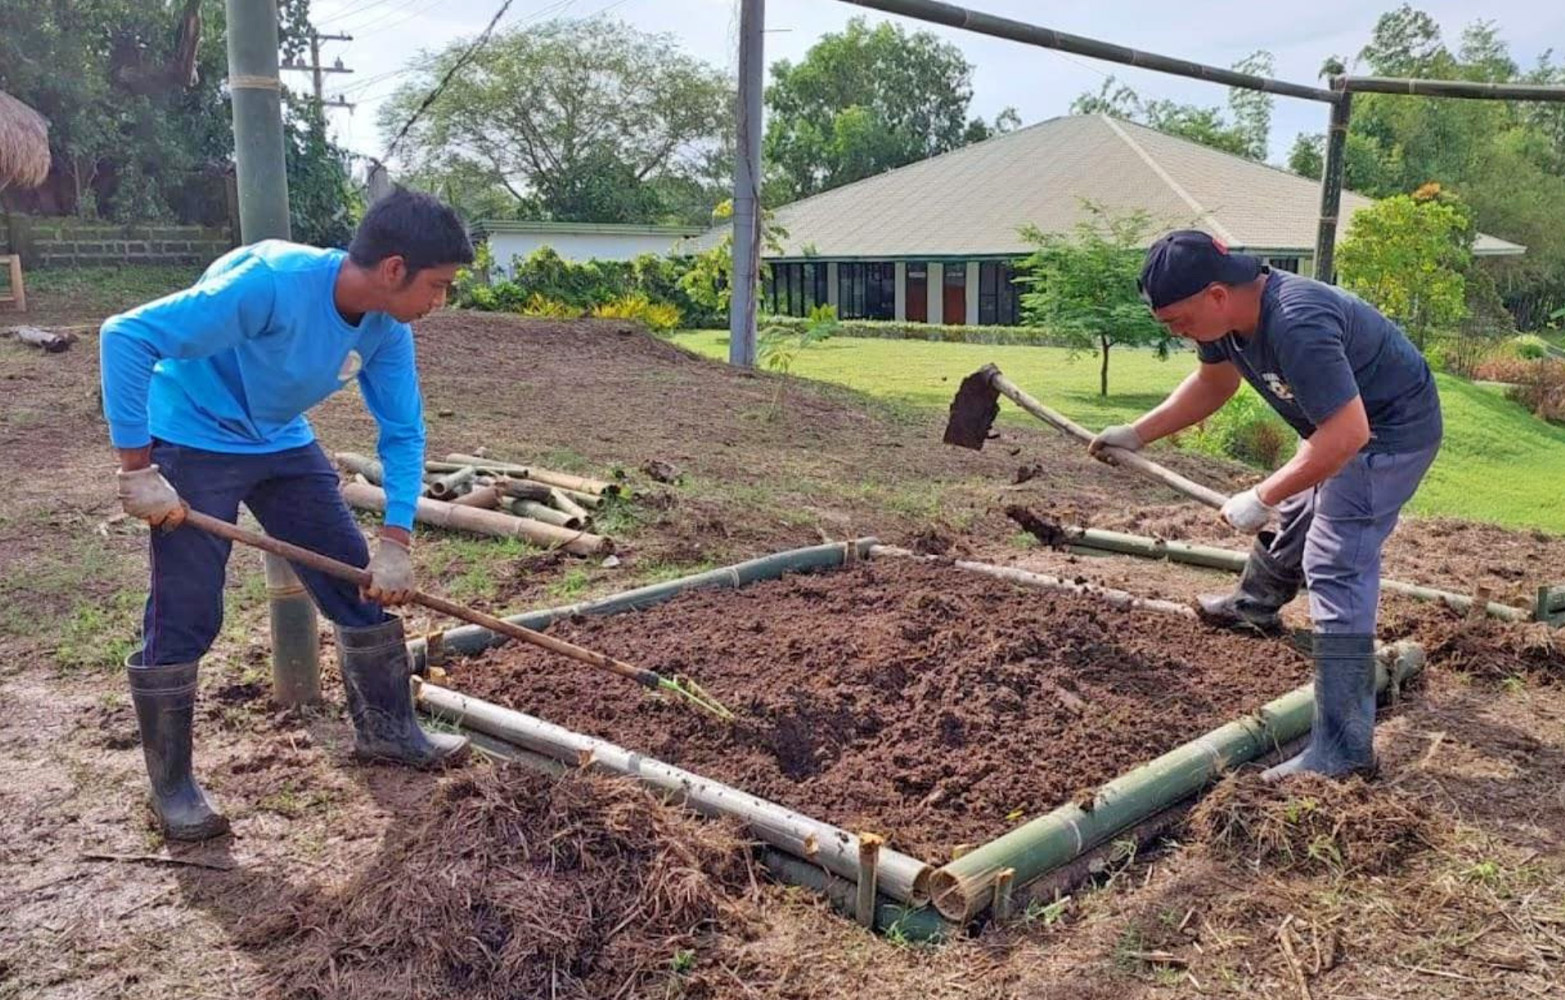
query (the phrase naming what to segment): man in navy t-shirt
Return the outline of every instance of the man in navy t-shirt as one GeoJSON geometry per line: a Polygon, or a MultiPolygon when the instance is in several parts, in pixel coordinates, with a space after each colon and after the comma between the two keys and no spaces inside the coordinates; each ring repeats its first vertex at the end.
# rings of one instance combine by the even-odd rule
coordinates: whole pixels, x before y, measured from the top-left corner
{"type": "Polygon", "coordinates": [[[1200,365],[1163,403],[1131,424],[1106,428],[1088,448],[1105,460],[1107,446],[1136,450],[1209,417],[1235,394],[1243,377],[1303,439],[1294,457],[1257,486],[1233,496],[1221,510],[1231,526],[1258,535],[1235,593],[1199,600],[1200,615],[1211,623],[1270,631],[1280,627],[1279,611],[1307,580],[1315,636],[1316,704],[1311,744],[1304,753],[1267,773],[1274,777],[1303,770],[1336,775],[1373,770],[1374,650],[1382,546],[1433,461],[1442,439],[1442,419],[1434,378],[1422,356],[1397,326],[1359,298],[1330,285],[1265,267],[1254,256],[1234,253],[1204,231],[1184,230],[1165,235],[1150,247],[1139,284],[1142,297],[1173,334],[1196,342],[1200,365]],[[1280,522],[1277,531],[1262,531],[1275,514],[1280,522]]]}

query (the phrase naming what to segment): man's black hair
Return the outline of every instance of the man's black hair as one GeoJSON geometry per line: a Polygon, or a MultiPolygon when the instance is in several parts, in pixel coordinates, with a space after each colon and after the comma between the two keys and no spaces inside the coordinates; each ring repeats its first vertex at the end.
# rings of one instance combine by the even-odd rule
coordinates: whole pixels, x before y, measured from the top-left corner
{"type": "Polygon", "coordinates": [[[452,209],[433,196],[398,186],[371,206],[359,226],[349,247],[350,260],[362,267],[374,267],[387,257],[400,255],[406,263],[408,280],[425,268],[452,264],[467,265],[474,261],[474,252],[465,227],[452,209]]]}

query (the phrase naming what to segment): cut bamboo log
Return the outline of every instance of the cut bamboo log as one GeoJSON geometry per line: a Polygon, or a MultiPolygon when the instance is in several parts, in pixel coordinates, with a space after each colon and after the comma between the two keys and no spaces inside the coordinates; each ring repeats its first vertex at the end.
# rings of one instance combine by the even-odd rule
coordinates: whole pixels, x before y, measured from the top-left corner
{"type": "MultiPolygon", "coordinates": [[[[847,542],[829,543],[780,552],[591,600],[508,616],[505,620],[536,630],[546,629],[554,622],[582,616],[608,615],[652,607],[685,593],[703,589],[735,589],[763,580],[778,579],[791,572],[807,572],[838,567],[858,559],[867,558],[870,548],[879,542],[872,536],[847,542]]],[[[462,626],[439,634],[438,645],[449,655],[471,655],[504,641],[504,637],[478,626],[462,626]]],[[[413,639],[407,644],[417,670],[427,665],[429,643],[424,639],[413,639]]]]}
{"type": "MultiPolygon", "coordinates": [[[[1305,733],[1313,718],[1313,685],[1305,685],[1266,704],[1257,715],[1240,718],[1177,748],[1101,786],[1086,807],[1073,801],[1033,820],[937,869],[930,878],[930,895],[938,910],[949,919],[966,922],[991,904],[998,873],[1014,868],[1016,887],[1027,884],[1144,819],[1198,792],[1225,772],[1305,733]]],[[[1381,691],[1423,670],[1424,653],[1416,643],[1403,642],[1382,648],[1376,660],[1376,689],[1381,691]]]]}
{"type": "MultiPolygon", "coordinates": [[[[503,707],[414,679],[416,699],[431,712],[539,754],[573,765],[590,753],[590,766],[613,773],[629,775],[705,815],[741,818],[756,838],[855,882],[860,881],[859,839],[846,831],[732,787],[617,746],[503,707]]],[[[879,891],[899,902],[923,903],[929,866],[909,856],[882,847],[878,855],[877,879],[879,891]]]]}
{"type": "Polygon", "coordinates": [[[515,498],[528,500],[543,504],[548,503],[553,487],[527,480],[499,476],[495,481],[507,496],[515,498]]]}
{"type": "Polygon", "coordinates": [[[495,485],[477,486],[469,492],[457,497],[450,501],[454,505],[493,510],[500,507],[503,496],[502,491],[495,485]]]}
{"type": "Polygon", "coordinates": [[[550,503],[554,508],[574,517],[584,524],[591,516],[587,510],[574,502],[560,488],[550,488],[550,503]]]}
{"type": "Polygon", "coordinates": [[[470,486],[477,475],[477,467],[469,465],[436,477],[429,485],[429,493],[432,499],[447,501],[452,500],[470,486]]]}
{"type": "MultiPolygon", "coordinates": [[[[614,543],[609,537],[570,530],[501,512],[461,506],[421,497],[417,504],[415,517],[420,522],[456,530],[462,530],[499,537],[517,537],[546,546],[585,556],[607,554],[613,551],[614,543]]],[[[349,483],[342,486],[342,494],[350,505],[363,509],[383,511],[386,503],[384,491],[375,487],[349,483]]]]}
{"type": "MultiPolygon", "coordinates": [[[[1097,529],[1070,528],[1066,530],[1072,546],[1221,569],[1233,572],[1242,572],[1247,558],[1243,552],[1097,529]]],[[[1459,612],[1465,612],[1474,606],[1474,599],[1470,596],[1390,579],[1381,579],[1382,592],[1395,593],[1418,600],[1443,604],[1459,612]]],[[[1507,621],[1525,621],[1531,616],[1528,610],[1490,601],[1483,605],[1487,616],[1507,621]]]]}
{"type": "MultiPolygon", "coordinates": [[[[523,463],[510,463],[462,453],[445,455],[444,463],[459,463],[552,485],[595,495],[618,494],[623,492],[623,488],[618,484],[551,470],[523,463]]],[[[430,468],[435,463],[426,463],[430,468]]]]}
{"type": "Polygon", "coordinates": [[[518,498],[508,498],[506,508],[518,516],[530,518],[561,527],[575,530],[584,527],[583,519],[537,502],[518,498]]]}
{"type": "MultiPolygon", "coordinates": [[[[601,508],[607,498],[596,494],[587,493],[556,486],[550,488],[557,490],[563,495],[579,506],[593,510],[601,508]]],[[[629,494],[622,494],[623,497],[629,494]]]]}
{"type": "Polygon", "coordinates": [[[46,353],[60,353],[68,350],[76,340],[75,334],[65,331],[52,331],[32,326],[18,326],[10,329],[9,333],[20,343],[41,349],[46,353]]]}
{"type": "MultiPolygon", "coordinates": [[[[991,577],[1029,588],[1095,597],[1121,609],[1140,610],[1192,619],[1196,617],[1195,609],[1179,603],[1160,599],[1139,597],[1128,592],[1096,585],[1079,583],[1015,568],[962,560],[956,560],[950,564],[961,570],[991,577]]],[[[939,562],[941,557],[920,555],[898,547],[880,545],[871,550],[871,557],[913,558],[923,561],[939,562]]]]}
{"type": "Polygon", "coordinates": [[[347,452],[338,452],[335,456],[338,465],[348,473],[360,475],[376,486],[381,486],[384,481],[384,471],[382,462],[359,453],[347,452]]]}

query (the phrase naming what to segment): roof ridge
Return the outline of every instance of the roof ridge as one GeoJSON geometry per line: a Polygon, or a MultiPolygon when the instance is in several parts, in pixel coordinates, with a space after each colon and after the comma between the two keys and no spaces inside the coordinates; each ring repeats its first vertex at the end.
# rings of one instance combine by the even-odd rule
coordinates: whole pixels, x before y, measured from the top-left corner
{"type": "Polygon", "coordinates": [[[1192,209],[1196,215],[1207,223],[1218,238],[1229,244],[1236,244],[1234,237],[1217,219],[1213,213],[1208,210],[1181,185],[1134,139],[1110,116],[1100,113],[1098,117],[1140,158],[1169,189],[1192,209]]]}

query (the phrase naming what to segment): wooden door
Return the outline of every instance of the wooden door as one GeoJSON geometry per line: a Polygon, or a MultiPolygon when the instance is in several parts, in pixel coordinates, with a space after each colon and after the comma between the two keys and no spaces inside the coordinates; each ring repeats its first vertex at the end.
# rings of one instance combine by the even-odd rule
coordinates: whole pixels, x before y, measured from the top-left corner
{"type": "Polygon", "coordinates": [[[927,286],[929,265],[921,262],[909,262],[906,269],[905,288],[905,312],[907,320],[913,322],[928,322],[928,293],[927,286]]]}
{"type": "Polygon", "coordinates": [[[943,266],[943,323],[947,325],[963,325],[966,321],[966,266],[961,262],[949,262],[943,266]]]}

